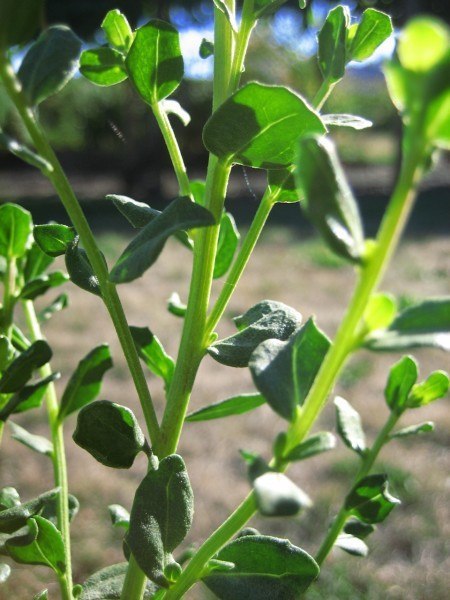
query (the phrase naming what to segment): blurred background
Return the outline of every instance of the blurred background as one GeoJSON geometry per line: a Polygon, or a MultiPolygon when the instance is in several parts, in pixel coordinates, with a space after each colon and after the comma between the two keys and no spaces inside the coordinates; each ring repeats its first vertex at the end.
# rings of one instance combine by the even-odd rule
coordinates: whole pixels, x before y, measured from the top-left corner
{"type": "MultiPolygon", "coordinates": [[[[104,198],[108,193],[125,194],[160,209],[178,193],[167,153],[150,111],[126,83],[109,88],[100,88],[77,76],[61,92],[40,106],[40,117],[110,261],[115,259],[134,233],[104,198]]],[[[429,407],[413,420],[436,420],[438,429],[431,437],[395,443],[382,456],[383,467],[393,478],[393,490],[404,502],[368,542],[373,552],[367,560],[344,556],[338,550],[329,558],[320,584],[306,596],[310,600],[447,599],[449,586],[448,538],[448,448],[450,418],[444,402],[429,407]]],[[[234,332],[230,319],[265,297],[288,303],[307,316],[316,313],[320,327],[333,336],[353,285],[353,271],[324,248],[296,205],[277,205],[219,331],[222,336],[234,332]]],[[[175,96],[192,118],[188,128],[173,120],[191,179],[204,178],[206,153],[201,142],[201,130],[210,113],[212,58],[200,59],[198,51],[203,37],[212,41],[212,1],[46,0],[45,23],[68,23],[88,46],[104,42],[99,26],[108,9],[120,8],[136,26],[155,16],[170,20],[180,31],[187,76],[175,96]]],[[[400,120],[388,97],[381,64],[393,52],[394,40],[388,40],[368,63],[352,65],[326,105],[325,112],[358,114],[374,122],[371,128],[361,131],[335,129],[332,134],[361,207],[368,236],[374,234],[391,191],[399,159],[400,120]]],[[[218,422],[187,425],[180,450],[187,462],[197,500],[195,524],[188,541],[198,543],[229,513],[248,490],[244,466],[237,450],[242,447],[269,456],[271,441],[284,425],[264,406],[255,413],[218,422]]],[[[425,182],[404,241],[383,286],[406,304],[430,295],[450,295],[450,174],[448,156],[443,156],[425,182]]],[[[121,559],[120,533],[110,526],[106,505],[117,502],[130,509],[134,490],[145,472],[144,460],[126,472],[115,472],[98,464],[72,442],[73,420],[66,426],[71,490],[83,504],[73,529],[76,581],[82,581],[96,569],[121,559]]],[[[316,35],[329,9],[339,3],[315,0],[302,12],[295,0],[285,3],[274,17],[259,22],[252,39],[243,81],[257,80],[287,85],[311,100],[321,81],[315,57],[316,35]]],[[[78,360],[100,341],[109,341],[115,356],[115,370],[106,378],[102,397],[128,405],[140,414],[112,328],[99,300],[68,284],[71,307],[50,321],[46,333],[55,352],[54,369],[63,372],[58,388],[62,390],[78,360]]],[[[293,479],[313,497],[316,505],[304,519],[286,521],[257,518],[253,525],[263,532],[284,536],[314,553],[332,515],[341,503],[356,468],[355,459],[342,447],[331,455],[315,458],[292,470],[293,479]]],[[[157,265],[141,280],[120,290],[132,325],[148,325],[162,340],[169,353],[176,354],[181,322],[165,311],[166,300],[174,290],[186,300],[190,271],[190,255],[178,245],[170,242],[157,265]]],[[[361,412],[370,439],[386,418],[383,397],[384,380],[397,355],[377,356],[361,353],[346,368],[337,389],[361,412]]],[[[36,171],[0,150],[0,201],[15,201],[32,211],[36,223],[68,221],[47,181],[36,171]]],[[[52,486],[51,470],[46,458],[36,456],[5,435],[0,461],[0,486],[15,485],[25,499],[52,486]]],[[[225,368],[206,358],[192,399],[195,408],[253,388],[247,372],[225,368]]],[[[236,167],[231,178],[227,204],[244,235],[265,187],[265,173],[236,167]]],[[[397,29],[414,14],[427,12],[450,22],[449,0],[385,0],[347,3],[354,15],[370,5],[390,13],[397,29]]],[[[0,593],[0,598],[27,599],[44,587],[49,575],[44,569],[17,568],[0,593]]],[[[7,133],[25,140],[25,135],[0,86],[0,127],[7,133]]],[[[449,368],[448,357],[436,351],[417,352],[425,376],[431,369],[449,368]]],[[[46,434],[46,416],[29,413],[16,420],[34,433],[46,434]]],[[[329,406],[318,428],[334,430],[334,412],[329,406]]],[[[161,412],[164,398],[158,381],[148,380],[161,412]]],[[[196,590],[189,598],[208,598],[206,592],[196,590]]]]}

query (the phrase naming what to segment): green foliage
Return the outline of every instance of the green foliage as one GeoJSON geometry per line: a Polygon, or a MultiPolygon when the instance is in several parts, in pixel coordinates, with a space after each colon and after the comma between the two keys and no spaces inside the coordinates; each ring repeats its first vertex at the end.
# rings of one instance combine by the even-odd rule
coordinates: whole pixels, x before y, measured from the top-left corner
{"type": "Polygon", "coordinates": [[[191,413],[186,417],[186,421],[191,422],[204,421],[242,414],[246,413],[257,408],[265,403],[265,398],[260,394],[256,393],[254,394],[243,394],[229,398],[200,409],[191,413]]]}
{"type": "Polygon", "coordinates": [[[336,440],[335,436],[328,432],[321,432],[311,436],[301,443],[296,446],[285,455],[285,460],[292,461],[298,461],[303,460],[330,450],[334,449],[336,445],[336,440]]]}
{"type": "Polygon", "coordinates": [[[108,506],[108,508],[112,523],[114,527],[121,527],[127,530],[129,526],[130,514],[125,508],[117,504],[108,506]]]}
{"type": "Polygon", "coordinates": [[[318,38],[319,45],[318,52],[319,65],[324,79],[334,83],[340,80],[345,75],[346,57],[346,46],[347,30],[349,25],[350,17],[349,8],[339,5],[329,12],[323,26],[319,33],[318,38]]]}
{"type": "Polygon", "coordinates": [[[34,343],[26,350],[17,356],[4,372],[0,380],[0,393],[14,393],[19,391],[24,387],[31,377],[34,371],[49,362],[53,353],[46,341],[39,340],[34,343]]]}
{"type": "Polygon", "coordinates": [[[367,476],[357,483],[346,498],[345,503],[345,507],[354,516],[365,523],[371,524],[375,524],[384,520],[395,506],[401,502],[389,493],[387,476],[383,474],[379,475],[377,474],[367,476]]]}
{"type": "Polygon", "coordinates": [[[220,222],[218,245],[214,268],[213,274],[213,278],[220,278],[227,272],[231,265],[238,246],[240,237],[233,216],[227,212],[223,212],[220,222]]]}
{"type": "Polygon", "coordinates": [[[269,470],[254,478],[252,482],[256,502],[259,512],[263,515],[269,517],[288,517],[297,515],[303,510],[310,507],[313,504],[310,498],[284,474],[269,470]]]}
{"type": "Polygon", "coordinates": [[[418,368],[416,360],[410,356],[405,356],[391,368],[385,390],[385,395],[386,401],[390,409],[398,412],[402,412],[406,408],[408,397],[418,377],[418,368]]]}
{"type": "Polygon", "coordinates": [[[354,32],[352,31],[350,43],[348,45],[348,51],[347,60],[363,61],[370,57],[379,46],[388,38],[393,34],[393,27],[390,17],[384,13],[374,9],[369,8],[364,11],[361,19],[354,32]]]}
{"type": "Polygon", "coordinates": [[[23,444],[35,452],[52,457],[53,455],[53,444],[45,437],[32,434],[22,427],[12,422],[9,423],[12,430],[12,438],[23,444]]]}
{"type": "Polygon", "coordinates": [[[339,396],[335,398],[334,403],[336,408],[337,428],[339,434],[345,445],[359,454],[363,454],[366,449],[366,442],[361,420],[359,413],[343,398],[339,396]]]}
{"type": "Polygon", "coordinates": [[[30,213],[19,206],[7,203],[0,206],[0,255],[9,258],[19,258],[24,255],[31,245],[32,222],[30,213]]]}
{"type": "Polygon", "coordinates": [[[133,41],[133,33],[125,15],[115,8],[107,13],[101,25],[102,28],[110,45],[117,50],[124,53],[128,51],[133,41]]]}
{"type": "Polygon", "coordinates": [[[140,357],[151,371],[157,376],[163,379],[167,390],[169,388],[172,380],[175,366],[174,360],[166,353],[159,339],[146,327],[131,327],[130,330],[138,352],[140,357]]]}
{"type": "MultiPolygon", "coordinates": [[[[81,593],[77,600],[120,600],[122,590],[128,565],[125,561],[124,563],[115,564],[102,569],[91,576],[83,583],[81,593]]],[[[148,600],[153,597],[158,588],[152,582],[147,582],[142,600],[148,600]]]]}
{"type": "Polygon", "coordinates": [[[42,0],[12,0],[2,0],[0,7],[0,49],[4,49],[18,44],[22,45],[30,41],[38,28],[40,21],[42,8],[43,4],[42,0]]]}
{"type": "Polygon", "coordinates": [[[24,145],[19,143],[15,140],[7,136],[0,131],[0,148],[10,152],[28,164],[41,170],[46,175],[52,171],[52,166],[47,161],[24,145]]]}
{"type": "Polygon", "coordinates": [[[26,385],[9,398],[9,399],[0,411],[0,420],[6,421],[11,414],[24,412],[31,409],[40,407],[42,403],[48,384],[59,378],[59,374],[56,373],[30,384],[26,385]]]}
{"type": "Polygon", "coordinates": [[[96,85],[107,86],[114,85],[126,80],[128,76],[125,67],[123,55],[118,51],[108,47],[102,47],[82,52],[80,60],[80,73],[96,85]]]}
{"type": "Polygon", "coordinates": [[[4,488],[2,491],[1,501],[3,506],[5,506],[5,499],[7,503],[5,509],[0,510],[0,533],[13,533],[25,527],[28,519],[37,515],[45,508],[45,506],[53,501],[59,492],[58,488],[42,494],[36,498],[25,503],[21,504],[18,495],[11,493],[12,488],[4,488]]]}

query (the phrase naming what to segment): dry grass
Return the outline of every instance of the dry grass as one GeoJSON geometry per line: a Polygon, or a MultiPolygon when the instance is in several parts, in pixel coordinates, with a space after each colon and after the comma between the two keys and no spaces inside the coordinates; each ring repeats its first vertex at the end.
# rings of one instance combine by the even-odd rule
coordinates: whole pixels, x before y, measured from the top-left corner
{"type": "MultiPolygon", "coordinates": [[[[325,565],[322,582],[308,597],[312,599],[443,599],[448,597],[448,560],[445,551],[449,520],[448,485],[449,460],[445,450],[449,440],[450,417],[444,400],[405,418],[405,424],[429,419],[437,421],[437,432],[427,437],[392,444],[382,455],[383,468],[393,475],[393,489],[404,502],[370,539],[371,555],[366,561],[335,552],[325,565]]],[[[353,271],[332,260],[315,241],[304,241],[287,229],[269,229],[255,254],[227,312],[227,317],[240,313],[264,297],[289,303],[307,316],[315,314],[321,327],[332,336],[352,289],[353,271]]],[[[237,451],[243,447],[270,456],[271,440],[285,425],[265,406],[251,414],[206,424],[187,424],[179,450],[187,462],[196,498],[196,517],[188,542],[200,542],[232,510],[248,491],[244,465],[237,451]]],[[[74,419],[67,421],[66,432],[71,491],[79,498],[82,508],[73,525],[75,580],[79,582],[96,569],[122,559],[120,534],[111,528],[106,506],[116,502],[130,508],[134,490],[146,470],[143,458],[129,471],[114,471],[100,465],[71,441],[74,419]]],[[[61,391],[77,361],[98,342],[109,341],[115,358],[115,368],[107,375],[101,396],[132,407],[140,417],[140,410],[113,332],[100,300],[71,286],[71,308],[50,321],[46,332],[55,352],[53,367],[64,374],[57,387],[61,391]]],[[[331,517],[342,500],[356,466],[356,459],[341,446],[332,454],[314,458],[292,469],[291,476],[316,502],[309,515],[293,520],[269,520],[255,517],[253,525],[262,531],[288,537],[295,543],[314,553],[331,517]]],[[[175,289],[185,300],[190,266],[189,253],[174,242],[169,243],[158,264],[140,282],[119,289],[132,325],[149,325],[173,354],[176,350],[181,322],[164,310],[165,301],[175,289]]],[[[382,288],[417,298],[450,293],[450,248],[446,239],[425,239],[403,244],[382,288]]],[[[348,365],[337,391],[342,394],[361,412],[368,436],[371,440],[387,415],[382,397],[386,372],[397,356],[360,354],[348,365]]],[[[34,454],[5,435],[1,461],[1,485],[16,485],[24,499],[53,486],[49,460],[34,454]]],[[[253,390],[250,378],[246,370],[224,368],[207,357],[202,366],[192,400],[194,408],[216,401],[235,393],[253,390]]],[[[23,600],[47,586],[48,571],[19,565],[0,593],[1,598],[23,600]]],[[[416,352],[424,375],[434,368],[449,368],[447,355],[432,351],[416,352]]],[[[19,423],[37,433],[46,432],[45,412],[17,417],[19,423]]],[[[124,244],[124,238],[108,236],[101,240],[109,257],[124,244]]],[[[160,382],[152,378],[148,379],[160,414],[164,402],[160,382]]],[[[329,406],[317,428],[334,429],[334,413],[329,406]]],[[[228,318],[220,328],[220,335],[234,331],[228,318]]],[[[189,598],[207,597],[203,591],[196,590],[189,598]]],[[[48,586],[53,598],[58,596],[54,585],[48,586]]]]}

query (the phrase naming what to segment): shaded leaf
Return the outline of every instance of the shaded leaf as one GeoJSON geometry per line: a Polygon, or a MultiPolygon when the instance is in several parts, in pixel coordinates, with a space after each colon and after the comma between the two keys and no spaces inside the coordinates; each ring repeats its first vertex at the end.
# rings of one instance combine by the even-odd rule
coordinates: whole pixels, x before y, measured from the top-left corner
{"type": "Polygon", "coordinates": [[[22,427],[12,422],[8,422],[12,430],[12,438],[36,452],[47,456],[52,457],[53,453],[53,444],[46,438],[42,436],[32,434],[22,427]]]}
{"type": "Polygon", "coordinates": [[[366,449],[366,444],[365,435],[362,426],[360,415],[344,398],[337,396],[334,401],[336,409],[337,427],[338,432],[345,445],[359,454],[363,454],[366,449]]]}
{"type": "Polygon", "coordinates": [[[236,92],[217,109],[206,123],[203,133],[203,138],[206,148],[215,155],[229,162],[257,168],[274,169],[288,166],[293,163],[297,140],[306,135],[325,133],[326,129],[319,117],[302,98],[285,87],[273,86],[252,82],[245,85],[236,92]]]}
{"type": "Polygon", "coordinates": [[[20,498],[19,494],[15,488],[8,486],[0,490],[0,512],[6,509],[15,507],[20,505],[20,498]]]}
{"type": "MultiPolygon", "coordinates": [[[[51,500],[46,503],[40,515],[41,516],[50,521],[56,526],[58,526],[58,509],[59,499],[60,493],[59,489],[57,495],[52,498],[51,500]]],[[[69,522],[72,522],[75,517],[79,512],[80,504],[77,498],[71,494],[68,494],[68,510],[69,522]]]]}
{"type": "Polygon", "coordinates": [[[418,366],[416,360],[411,356],[404,356],[396,363],[393,366],[390,370],[385,390],[385,399],[390,409],[397,412],[402,412],[407,406],[408,397],[418,377],[418,366]]]}
{"type": "Polygon", "coordinates": [[[302,198],[302,194],[297,188],[297,187],[294,175],[294,166],[284,169],[268,170],[268,183],[269,193],[273,196],[275,201],[284,203],[285,202],[291,203],[300,201],[302,198]]]}
{"type": "Polygon", "coordinates": [[[57,372],[47,377],[39,380],[34,383],[25,386],[19,391],[14,394],[3,407],[0,411],[0,420],[5,421],[12,414],[24,412],[31,409],[40,407],[42,403],[45,392],[49,383],[58,379],[60,375],[57,372]]]}
{"type": "Polygon", "coordinates": [[[408,408],[417,408],[428,404],[438,399],[445,397],[449,390],[449,378],[447,373],[443,371],[436,371],[431,373],[425,381],[413,385],[406,404],[408,408]]]}
{"type": "Polygon", "coordinates": [[[208,210],[194,203],[188,197],[179,197],[172,202],[162,213],[142,229],[127,247],[119,258],[110,275],[112,281],[116,283],[124,283],[135,279],[143,275],[146,270],[156,261],[168,238],[177,231],[213,225],[214,217],[208,210]]]}
{"type": "Polygon", "coordinates": [[[37,105],[50,96],[60,91],[74,75],[78,67],[78,61],[81,49],[81,41],[68,27],[61,25],[56,25],[50,27],[41,34],[36,42],[30,47],[21,64],[18,74],[25,94],[32,105],[37,105]]]}
{"type": "Polygon", "coordinates": [[[55,271],[50,273],[41,275],[25,284],[21,291],[20,295],[21,299],[28,300],[33,300],[39,296],[45,294],[50,289],[64,284],[70,279],[68,275],[61,271],[55,271]]]}
{"type": "Polygon", "coordinates": [[[254,479],[253,486],[257,506],[260,513],[265,516],[292,516],[296,515],[302,510],[310,507],[312,503],[309,497],[284,474],[275,472],[266,472],[254,479]]]}
{"type": "Polygon", "coordinates": [[[8,337],[0,334],[0,372],[4,371],[14,357],[15,353],[15,350],[8,337]]]}
{"type": "Polygon", "coordinates": [[[140,357],[151,371],[157,376],[163,379],[167,390],[170,386],[175,368],[174,360],[166,353],[162,344],[158,338],[146,327],[137,327],[131,326],[130,331],[132,336],[137,350],[140,357]]]}
{"type": "Polygon", "coordinates": [[[38,313],[38,318],[40,323],[48,321],[55,313],[60,311],[68,307],[69,303],[69,299],[67,294],[63,293],[58,296],[46,307],[38,313]]]}
{"type": "Polygon", "coordinates": [[[251,411],[265,403],[265,400],[261,394],[241,394],[199,409],[187,415],[185,420],[189,422],[204,421],[242,414],[251,411]]]}
{"type": "Polygon", "coordinates": [[[73,438],[78,445],[89,452],[96,460],[106,466],[114,468],[130,468],[139,452],[143,450],[145,443],[145,438],[133,413],[130,409],[112,402],[103,400],[93,402],[83,407],[78,414],[77,423],[73,438]]]}
{"type": "Polygon", "coordinates": [[[30,149],[5,135],[0,131],[0,148],[3,148],[19,158],[28,164],[41,170],[45,174],[50,174],[53,170],[52,165],[39,155],[32,151],[30,149]]]}
{"type": "Polygon", "coordinates": [[[318,60],[320,69],[324,79],[332,83],[339,81],[345,75],[346,57],[346,44],[347,30],[350,19],[350,15],[348,7],[340,5],[330,10],[322,27],[318,35],[318,60]]]}
{"type": "Polygon", "coordinates": [[[79,238],[77,237],[71,245],[67,249],[65,257],[65,264],[71,280],[77,286],[95,295],[101,296],[101,291],[97,276],[95,274],[90,263],[85,250],[79,247],[79,238]]]}
{"type": "Polygon", "coordinates": [[[12,506],[4,510],[0,511],[0,533],[13,533],[24,527],[27,523],[28,519],[41,512],[44,507],[55,499],[59,492],[59,487],[42,494],[36,498],[22,504],[12,506]]]}
{"type": "Polygon", "coordinates": [[[54,259],[45,254],[33,240],[29,249],[26,254],[25,260],[25,264],[23,268],[23,272],[25,283],[32,280],[44,273],[48,266],[53,263],[54,259]]]}
{"type": "Polygon", "coordinates": [[[184,539],[191,527],[193,515],[193,494],[184,462],[180,456],[173,454],[160,461],[158,469],[149,471],[137,489],[132,508],[129,529],[127,536],[127,542],[137,562],[149,579],[164,587],[168,587],[168,581],[164,575],[164,571],[167,565],[175,562],[171,554],[184,539]]]}
{"type": "Polygon", "coordinates": [[[375,526],[358,520],[359,519],[351,519],[344,525],[344,532],[350,535],[360,539],[365,539],[369,535],[375,531],[375,526]]]}
{"type": "Polygon", "coordinates": [[[359,116],[348,114],[326,114],[321,117],[323,122],[327,125],[342,127],[348,127],[353,129],[360,130],[370,128],[373,124],[372,122],[359,116]]]}
{"type": "Polygon", "coordinates": [[[125,508],[120,505],[116,504],[108,505],[108,509],[111,519],[112,523],[114,527],[121,527],[127,530],[129,526],[130,514],[125,508]]]}
{"type": "Polygon", "coordinates": [[[347,497],[345,503],[345,508],[360,520],[370,524],[378,523],[384,520],[395,506],[401,502],[389,493],[387,476],[383,474],[374,474],[364,478],[356,484],[347,497]]]}
{"type": "Polygon", "coordinates": [[[28,211],[15,204],[6,203],[0,206],[0,255],[5,257],[6,259],[19,258],[24,255],[26,251],[31,245],[32,222],[31,215],[28,211]]]}
{"type": "Polygon", "coordinates": [[[35,241],[41,250],[47,255],[51,257],[56,257],[65,254],[69,246],[74,243],[76,237],[76,233],[73,227],[55,223],[49,223],[51,224],[35,225],[33,229],[33,234],[35,241]]]}
{"type": "MultiPolygon", "coordinates": [[[[115,564],[102,569],[93,574],[83,583],[81,594],[77,600],[120,600],[123,586],[128,567],[128,562],[115,564]]],[[[143,600],[149,600],[153,598],[158,588],[151,582],[147,581],[143,597],[143,600]]]]}
{"type": "Polygon", "coordinates": [[[205,59],[213,55],[214,53],[214,43],[210,41],[205,38],[203,38],[199,48],[199,54],[200,58],[205,59]]]}
{"type": "Polygon", "coordinates": [[[112,47],[121,52],[126,52],[130,47],[133,40],[133,33],[126,17],[126,16],[117,9],[113,9],[108,12],[100,25],[106,36],[108,42],[112,47]]]}
{"type": "Polygon", "coordinates": [[[334,449],[336,445],[336,439],[334,435],[328,432],[321,432],[311,436],[303,442],[296,446],[286,454],[284,458],[288,461],[296,461],[303,460],[324,452],[334,449]]]}
{"type": "Polygon", "coordinates": [[[354,556],[365,557],[369,554],[369,550],[365,542],[358,538],[344,533],[344,534],[339,535],[335,543],[335,545],[343,550],[349,554],[354,556]]]}
{"type": "Polygon", "coordinates": [[[98,48],[86,50],[81,54],[80,61],[80,71],[82,75],[95,84],[102,86],[109,86],[117,84],[127,79],[128,75],[126,69],[123,55],[117,50],[107,47],[98,48]]]}
{"type": "Polygon", "coordinates": [[[15,393],[23,388],[31,377],[34,370],[41,367],[48,362],[49,362],[52,356],[52,352],[46,341],[38,340],[32,344],[29,348],[21,353],[8,367],[4,373],[0,381],[0,393],[15,393]]]}
{"type": "Polygon", "coordinates": [[[78,364],[67,385],[62,396],[59,413],[59,419],[63,419],[73,412],[81,408],[95,399],[100,392],[104,374],[113,366],[110,350],[108,344],[101,344],[88,353],[78,364]]]}
{"type": "Polygon", "coordinates": [[[0,4],[0,48],[5,49],[20,44],[24,44],[31,40],[40,25],[42,12],[43,0],[35,0],[31,3],[30,0],[3,0],[0,4]]]}
{"type": "Polygon", "coordinates": [[[233,217],[229,212],[224,212],[221,217],[218,242],[213,274],[213,278],[220,278],[227,272],[231,265],[237,248],[239,243],[240,236],[233,217]]]}

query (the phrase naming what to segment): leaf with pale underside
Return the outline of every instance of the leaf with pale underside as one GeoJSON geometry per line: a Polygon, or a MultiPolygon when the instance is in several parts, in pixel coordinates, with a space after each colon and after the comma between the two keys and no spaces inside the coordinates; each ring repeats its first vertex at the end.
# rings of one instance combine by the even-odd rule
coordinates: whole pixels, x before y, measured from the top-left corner
{"type": "Polygon", "coordinates": [[[359,454],[363,454],[366,449],[365,435],[362,426],[360,415],[344,398],[337,396],[334,401],[336,409],[337,423],[338,432],[345,445],[359,454]]]}

